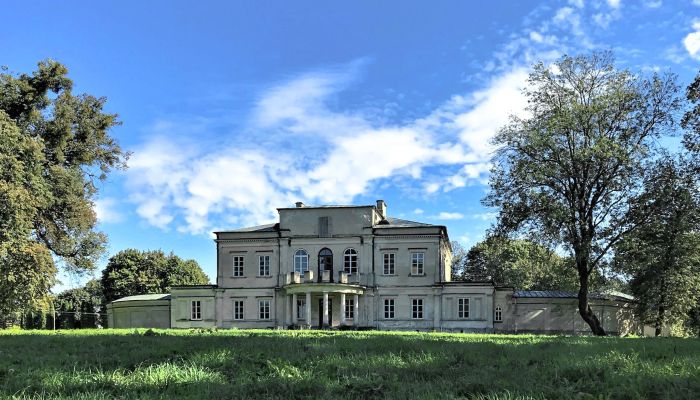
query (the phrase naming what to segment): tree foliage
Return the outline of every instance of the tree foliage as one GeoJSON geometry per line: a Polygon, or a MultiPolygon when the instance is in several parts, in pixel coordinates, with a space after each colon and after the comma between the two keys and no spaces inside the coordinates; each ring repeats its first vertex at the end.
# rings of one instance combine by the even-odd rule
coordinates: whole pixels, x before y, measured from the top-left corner
{"type": "Polygon", "coordinates": [[[644,222],[643,216],[636,212],[636,197],[640,193],[645,161],[651,157],[660,137],[673,122],[673,113],[680,107],[674,77],[653,75],[649,80],[616,68],[611,53],[595,53],[586,56],[564,57],[550,67],[540,63],[534,66],[524,93],[528,97],[527,117],[512,117],[509,124],[503,127],[495,137],[494,144],[498,147],[490,180],[491,189],[483,203],[500,210],[496,233],[505,235],[519,232],[562,246],[573,255],[578,279],[578,306],[580,315],[588,324],[594,334],[604,335],[605,331],[587,303],[591,276],[613,245],[625,234],[644,222]]]}
{"type": "Polygon", "coordinates": [[[162,251],[140,251],[133,248],[121,251],[111,258],[103,272],[101,282],[106,300],[109,302],[125,296],[154,293],[167,293],[172,286],[181,285],[209,284],[209,279],[195,260],[184,260],[172,253],[166,256],[162,251]]]}
{"type": "Polygon", "coordinates": [[[538,243],[523,239],[517,240],[501,237],[489,237],[483,241],[475,245],[466,253],[464,274],[461,278],[468,281],[486,281],[493,280],[498,286],[508,286],[523,290],[574,290],[576,286],[575,276],[571,273],[573,269],[573,263],[570,259],[562,257],[538,243]]]}
{"type": "Polygon", "coordinates": [[[699,179],[686,162],[666,156],[654,163],[646,180],[643,209],[650,217],[646,223],[628,234],[615,247],[615,263],[618,270],[630,276],[630,287],[637,300],[638,313],[646,322],[655,325],[658,336],[664,327],[684,322],[693,308],[697,307],[700,296],[700,207],[699,179]]]}
{"type": "Polygon", "coordinates": [[[106,99],[72,93],[72,82],[67,76],[67,68],[53,60],[39,63],[37,71],[31,74],[0,73],[0,270],[0,312],[6,315],[26,309],[46,297],[49,289],[54,283],[57,270],[55,260],[72,272],[91,270],[103,252],[106,237],[95,229],[96,219],[93,209],[93,201],[97,192],[96,181],[104,178],[113,167],[125,167],[126,156],[109,134],[109,130],[117,124],[116,115],[102,112],[106,99]]]}
{"type": "MultiPolygon", "coordinates": [[[[84,327],[83,321],[88,321],[88,327],[102,326],[102,320],[99,314],[104,314],[106,301],[105,300],[102,287],[99,280],[93,279],[86,283],[83,287],[65,290],[57,295],[54,301],[55,310],[60,314],[66,314],[62,321],[70,321],[69,326],[79,328],[84,327]]],[[[61,326],[64,328],[68,326],[61,326]]]]}

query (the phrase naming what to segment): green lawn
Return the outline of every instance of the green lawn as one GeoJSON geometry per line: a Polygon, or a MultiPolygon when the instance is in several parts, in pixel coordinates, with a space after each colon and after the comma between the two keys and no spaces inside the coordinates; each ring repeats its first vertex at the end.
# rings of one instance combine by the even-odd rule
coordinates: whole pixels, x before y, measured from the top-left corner
{"type": "Polygon", "coordinates": [[[224,398],[435,398],[513,399],[528,398],[597,399],[700,399],[700,341],[692,339],[611,338],[417,333],[295,331],[157,331],[155,336],[144,330],[84,330],[80,331],[0,331],[0,398],[31,398],[129,399],[224,398]]]}

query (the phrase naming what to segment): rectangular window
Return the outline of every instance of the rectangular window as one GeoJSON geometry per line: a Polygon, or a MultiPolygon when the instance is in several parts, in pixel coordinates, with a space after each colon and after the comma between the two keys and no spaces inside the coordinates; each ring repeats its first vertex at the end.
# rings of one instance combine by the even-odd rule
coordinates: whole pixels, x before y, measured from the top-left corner
{"type": "Polygon", "coordinates": [[[384,259],[383,264],[383,274],[386,275],[394,275],[395,273],[395,253],[384,253],[383,258],[384,259]]]}
{"type": "Polygon", "coordinates": [[[458,318],[464,319],[468,319],[470,314],[469,305],[469,298],[459,298],[458,301],[458,318]]]}
{"type": "Polygon", "coordinates": [[[346,319],[354,319],[354,299],[346,299],[345,302],[345,311],[344,309],[346,319]]]}
{"type": "Polygon", "coordinates": [[[384,299],[384,318],[387,319],[394,319],[395,317],[395,299],[384,299]]]}
{"type": "Polygon", "coordinates": [[[424,252],[416,252],[411,254],[411,275],[424,275],[424,252]]]}
{"type": "Polygon", "coordinates": [[[266,300],[259,300],[259,319],[264,320],[269,320],[270,318],[270,305],[271,301],[268,299],[264,299],[266,300]]]}
{"type": "Polygon", "coordinates": [[[244,301],[242,300],[234,300],[233,303],[233,319],[236,320],[243,320],[244,318],[244,301]]]}
{"type": "Polygon", "coordinates": [[[423,319],[423,299],[421,298],[415,298],[417,299],[412,299],[412,318],[415,319],[423,319]]]}
{"type": "Polygon", "coordinates": [[[495,309],[495,313],[494,320],[496,322],[502,322],[502,308],[499,306],[498,305],[495,309]]]}
{"type": "Polygon", "coordinates": [[[201,301],[197,300],[193,300],[195,301],[191,301],[191,320],[200,320],[202,319],[201,306],[201,301]]]}
{"type": "Polygon", "coordinates": [[[242,256],[234,256],[233,259],[233,277],[243,277],[244,267],[244,257],[242,256]]]}
{"type": "Polygon", "coordinates": [[[259,256],[259,276],[270,276],[270,256],[268,255],[263,255],[259,256]]]}

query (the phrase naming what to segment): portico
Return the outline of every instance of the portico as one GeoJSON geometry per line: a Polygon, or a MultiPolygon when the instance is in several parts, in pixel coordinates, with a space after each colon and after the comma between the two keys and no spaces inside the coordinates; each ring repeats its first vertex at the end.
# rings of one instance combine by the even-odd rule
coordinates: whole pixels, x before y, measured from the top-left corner
{"type": "Polygon", "coordinates": [[[356,325],[360,317],[360,296],[364,294],[365,287],[355,284],[326,282],[322,283],[313,282],[312,276],[310,281],[288,284],[283,287],[286,299],[285,304],[288,317],[286,323],[292,326],[317,327],[325,327],[349,325],[356,325]],[[314,313],[314,304],[318,305],[314,313]]]}

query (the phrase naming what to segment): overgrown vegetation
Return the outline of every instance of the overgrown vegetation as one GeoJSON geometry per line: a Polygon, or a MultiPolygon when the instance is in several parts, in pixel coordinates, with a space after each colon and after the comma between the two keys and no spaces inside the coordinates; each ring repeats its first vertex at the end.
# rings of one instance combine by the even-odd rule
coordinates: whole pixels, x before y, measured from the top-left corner
{"type": "Polygon", "coordinates": [[[79,331],[0,331],[0,397],[29,398],[151,399],[194,398],[338,398],[361,399],[383,398],[562,399],[696,399],[700,390],[700,341],[690,339],[610,338],[420,333],[297,331],[234,331],[83,330],[79,331]]]}

